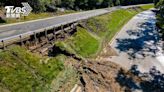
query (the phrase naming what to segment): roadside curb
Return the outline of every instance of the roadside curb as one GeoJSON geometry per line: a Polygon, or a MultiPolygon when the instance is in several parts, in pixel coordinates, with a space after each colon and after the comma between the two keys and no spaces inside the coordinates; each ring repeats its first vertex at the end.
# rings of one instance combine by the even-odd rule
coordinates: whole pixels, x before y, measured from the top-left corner
{"type": "MultiPolygon", "coordinates": [[[[116,37],[117,37],[117,35],[121,32],[122,32],[121,30],[122,30],[122,29],[124,26],[127,25],[135,16],[145,11],[142,11],[132,17],[127,23],[123,25],[123,27],[114,35],[114,37],[111,39],[111,41],[109,42],[109,45],[112,45],[116,37]]],[[[148,9],[148,10],[152,10],[154,8],[148,9]]],[[[147,10],[146,10],[147,11],[147,10]]]]}
{"type": "Polygon", "coordinates": [[[122,32],[122,28],[126,25],[137,15],[142,12],[144,11],[142,11],[132,17],[131,19],[126,22],[128,23],[125,23],[122,27],[114,36],[109,43],[109,45],[112,45],[114,41],[118,35],[118,34],[122,32]]]}

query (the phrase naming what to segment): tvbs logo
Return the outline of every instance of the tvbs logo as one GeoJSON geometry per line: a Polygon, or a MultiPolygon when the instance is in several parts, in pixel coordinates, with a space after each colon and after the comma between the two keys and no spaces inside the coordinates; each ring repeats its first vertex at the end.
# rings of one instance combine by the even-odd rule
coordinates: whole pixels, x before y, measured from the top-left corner
{"type": "Polygon", "coordinates": [[[32,10],[31,6],[27,3],[25,2],[21,4],[23,5],[23,7],[19,7],[9,6],[5,6],[6,12],[6,18],[20,18],[22,16],[28,16],[29,14],[32,10]]]}

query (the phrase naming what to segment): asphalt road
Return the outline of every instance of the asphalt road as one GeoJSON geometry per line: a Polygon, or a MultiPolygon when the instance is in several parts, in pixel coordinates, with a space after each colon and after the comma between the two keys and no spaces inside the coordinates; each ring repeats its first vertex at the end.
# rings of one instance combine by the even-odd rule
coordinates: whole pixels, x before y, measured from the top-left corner
{"type": "Polygon", "coordinates": [[[86,19],[91,17],[100,15],[114,11],[121,8],[127,8],[132,7],[139,6],[141,5],[136,5],[132,6],[121,6],[104,9],[101,9],[88,11],[76,13],[70,14],[54,17],[49,18],[45,19],[38,20],[34,21],[24,22],[26,23],[20,23],[5,25],[0,26],[0,41],[5,40],[3,41],[15,38],[20,36],[21,34],[21,36],[28,35],[33,35],[34,32],[39,32],[43,31],[47,29],[49,29],[62,25],[69,23],[71,23],[79,20],[86,19]]]}
{"type": "Polygon", "coordinates": [[[150,10],[146,11],[145,11],[137,15],[128,22],[121,30],[113,41],[111,45],[117,52],[118,54],[118,56],[113,56],[109,58],[111,61],[115,62],[128,69],[133,65],[138,65],[139,70],[142,72],[148,72],[150,68],[151,68],[154,66],[159,70],[162,72],[164,72],[164,52],[162,49],[164,44],[160,39],[159,33],[157,31],[155,27],[156,17],[155,19],[155,14],[150,10]]]}

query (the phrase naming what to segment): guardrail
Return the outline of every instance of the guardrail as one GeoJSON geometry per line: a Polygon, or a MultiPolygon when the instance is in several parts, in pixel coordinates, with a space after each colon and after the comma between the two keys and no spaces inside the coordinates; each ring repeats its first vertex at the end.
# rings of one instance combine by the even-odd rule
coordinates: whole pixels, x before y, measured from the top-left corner
{"type": "Polygon", "coordinates": [[[78,21],[86,19],[97,16],[112,12],[113,11],[121,9],[125,9],[135,7],[141,6],[146,4],[141,4],[143,5],[139,5],[125,6],[119,6],[108,8],[103,9],[99,9],[87,11],[83,12],[85,13],[87,12],[100,11],[98,12],[97,13],[86,16],[78,17],[80,18],[73,19],[69,21],[67,21],[60,23],[50,26],[40,29],[26,32],[27,33],[24,33],[17,35],[12,36],[1,39],[0,40],[0,48],[1,48],[14,43],[15,42],[19,42],[25,39],[27,39],[32,35],[34,35],[38,33],[43,32],[46,30],[48,30],[58,27],[72,23],[78,22],[78,21]]]}

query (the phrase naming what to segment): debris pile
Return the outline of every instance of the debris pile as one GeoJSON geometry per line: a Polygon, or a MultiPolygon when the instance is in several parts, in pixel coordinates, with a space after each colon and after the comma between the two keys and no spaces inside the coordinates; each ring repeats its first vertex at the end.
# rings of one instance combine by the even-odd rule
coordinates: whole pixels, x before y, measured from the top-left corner
{"type": "Polygon", "coordinates": [[[102,62],[94,61],[87,61],[89,62],[84,62],[78,70],[79,71],[81,76],[80,75],[80,80],[82,87],[83,90],[81,91],[88,92],[123,92],[120,90],[122,90],[119,84],[117,83],[115,78],[116,78],[118,73],[121,68],[122,67],[118,67],[120,66],[109,61],[100,61],[102,62]]]}

